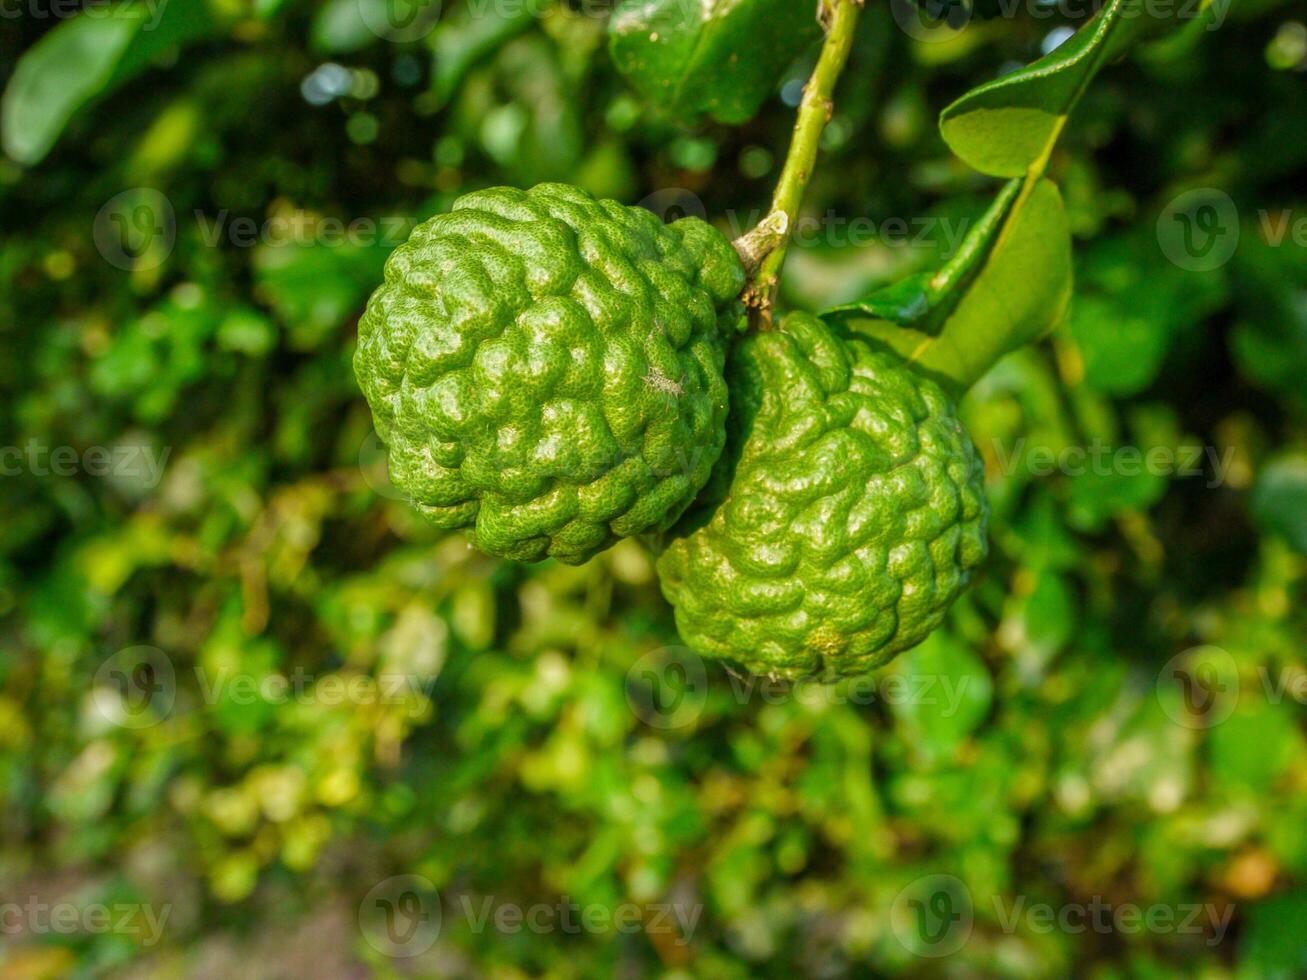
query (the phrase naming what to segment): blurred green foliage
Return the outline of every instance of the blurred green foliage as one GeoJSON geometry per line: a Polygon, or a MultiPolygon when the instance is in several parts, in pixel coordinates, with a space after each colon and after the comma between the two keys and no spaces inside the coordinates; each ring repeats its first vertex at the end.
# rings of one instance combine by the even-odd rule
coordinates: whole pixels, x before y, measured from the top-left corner
{"type": "MultiPolygon", "coordinates": [[[[1307,254],[1304,249],[1307,28],[1291,6],[1270,0],[1228,7],[1217,29],[1176,31],[1100,72],[1050,161],[1076,235],[1077,290],[1068,320],[1047,343],[1012,354],[978,383],[961,408],[987,463],[994,553],[984,577],[939,633],[866,683],[786,691],[697,663],[680,648],[645,552],[629,541],[582,568],[498,564],[427,528],[393,491],[350,369],[355,320],[388,252],[418,221],[473,187],[556,179],[661,210],[696,206],[735,234],[762,217],[811,53],[777,77],[757,116],[732,127],[644,104],[609,63],[603,7],[457,1],[398,20],[382,0],[175,0],[62,20],[38,2],[0,30],[4,153],[0,161],[0,502],[0,970],[7,976],[918,976],[1293,977],[1307,974],[1307,607],[1307,254]],[[1164,217],[1180,194],[1201,187],[1226,194],[1239,223],[1237,248],[1211,269],[1177,265],[1164,217]],[[409,873],[427,879],[440,928],[389,956],[364,910],[372,889],[409,873]],[[583,907],[638,906],[637,929],[501,929],[480,908],[553,906],[565,897],[583,907]],[[1171,927],[1060,928],[1019,910],[1094,904],[1171,910],[1171,927]],[[51,926],[32,905],[143,909],[165,917],[162,929],[51,926]],[[939,909],[945,929],[913,931],[912,909],[939,909]]],[[[806,205],[811,214],[944,223],[977,214],[995,187],[947,153],[933,119],[970,86],[1036,58],[1062,13],[978,9],[963,31],[914,41],[884,5],[868,5],[806,205]]],[[[800,242],[787,267],[785,299],[805,309],[844,302],[932,264],[939,249],[911,240],[826,233],[800,242]]]]}

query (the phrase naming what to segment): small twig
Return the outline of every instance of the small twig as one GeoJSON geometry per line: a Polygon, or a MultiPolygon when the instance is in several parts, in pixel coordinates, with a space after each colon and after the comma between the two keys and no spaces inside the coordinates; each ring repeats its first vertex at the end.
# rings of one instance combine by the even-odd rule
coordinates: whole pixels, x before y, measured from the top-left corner
{"type": "Polygon", "coordinates": [[[848,57],[862,0],[825,0],[820,8],[827,33],[816,67],[805,86],[794,129],[794,134],[773,198],[772,208],[764,224],[775,221],[783,229],[779,238],[762,259],[744,298],[751,311],[751,320],[759,329],[768,329],[788,240],[798,220],[798,211],[817,156],[821,134],[833,111],[832,93],[848,57]]]}

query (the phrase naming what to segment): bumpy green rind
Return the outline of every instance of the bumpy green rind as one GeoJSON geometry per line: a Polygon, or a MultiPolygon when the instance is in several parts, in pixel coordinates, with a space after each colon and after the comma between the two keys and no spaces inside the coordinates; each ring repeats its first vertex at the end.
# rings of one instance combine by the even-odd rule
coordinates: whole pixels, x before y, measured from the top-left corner
{"type": "Polygon", "coordinates": [[[979,456],[947,396],[935,383],[910,371],[902,361],[856,338],[839,335],[816,317],[796,313],[777,331],[752,335],[734,347],[727,370],[732,403],[727,447],[702,505],[689,512],[672,534],[657,564],[665,597],[674,605],[678,629],[686,643],[705,656],[735,661],[754,673],[791,679],[855,675],[879,666],[932,633],[987,553],[987,508],[979,456]]]}
{"type": "Polygon", "coordinates": [[[466,194],[450,210],[421,224],[387,261],[384,284],[375,291],[360,322],[354,367],[381,438],[389,447],[391,479],[432,523],[445,528],[470,527],[474,545],[493,555],[528,561],[551,556],[568,563],[581,563],[622,537],[663,530],[674,523],[707,480],[724,444],[727,392],[723,377],[726,333],[734,328],[745,274],[728,240],[697,217],[665,225],[649,211],[594,198],[574,186],[543,183],[528,191],[503,186],[466,194]]]}

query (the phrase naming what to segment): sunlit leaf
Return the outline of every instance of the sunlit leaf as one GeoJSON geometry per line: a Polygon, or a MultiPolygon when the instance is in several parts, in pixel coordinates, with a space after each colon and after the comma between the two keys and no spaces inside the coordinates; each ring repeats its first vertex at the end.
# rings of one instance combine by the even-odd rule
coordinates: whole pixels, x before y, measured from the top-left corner
{"type": "Polygon", "coordinates": [[[1072,279],[1070,235],[1060,193],[1052,183],[1042,179],[1032,183],[1012,182],[1003,188],[994,205],[970,231],[956,258],[933,275],[918,277],[858,303],[848,304],[823,314],[846,321],[855,332],[883,344],[956,393],[965,390],[1002,355],[1040,338],[1062,318],[1070,298],[1072,279]]]}
{"type": "Polygon", "coordinates": [[[1036,62],[975,88],[943,110],[940,120],[941,133],[954,152],[971,166],[989,175],[1011,177],[1023,175],[1046,159],[1077,102],[1098,71],[1148,33],[1184,22],[1180,8],[1167,8],[1165,21],[1143,0],[1111,0],[1098,15],[1064,43],[1036,62]]]}

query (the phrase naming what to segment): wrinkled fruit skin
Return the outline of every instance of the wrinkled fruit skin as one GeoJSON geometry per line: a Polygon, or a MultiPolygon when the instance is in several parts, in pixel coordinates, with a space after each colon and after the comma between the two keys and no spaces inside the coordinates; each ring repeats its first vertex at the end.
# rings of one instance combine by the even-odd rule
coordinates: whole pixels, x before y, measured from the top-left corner
{"type": "Polygon", "coordinates": [[[987,511],[979,456],[945,392],[891,355],[873,350],[864,340],[839,336],[815,317],[795,313],[776,331],[751,335],[734,347],[727,370],[732,402],[727,448],[706,497],[709,502],[685,515],[657,564],[664,594],[675,607],[677,627],[686,643],[705,656],[733,660],[757,674],[794,679],[817,676],[829,679],[866,672],[927,637],[987,554],[987,511]]]}
{"type": "Polygon", "coordinates": [[[428,220],[393,254],[360,322],[355,369],[380,437],[389,447],[391,479],[432,523],[444,528],[470,528],[474,545],[490,554],[529,562],[549,556],[579,564],[623,537],[671,527],[706,482],[724,444],[727,394],[723,376],[726,334],[737,325],[744,272],[730,243],[707,223],[689,217],[666,226],[649,211],[595,199],[578,188],[544,183],[528,191],[500,186],[458,198],[451,211],[428,220]]]}

